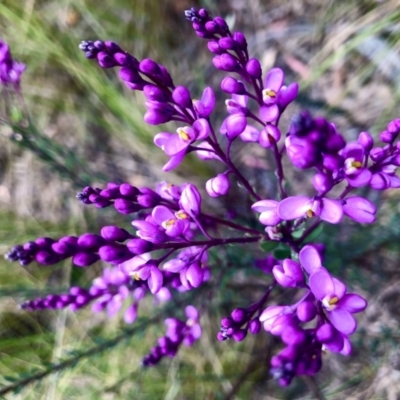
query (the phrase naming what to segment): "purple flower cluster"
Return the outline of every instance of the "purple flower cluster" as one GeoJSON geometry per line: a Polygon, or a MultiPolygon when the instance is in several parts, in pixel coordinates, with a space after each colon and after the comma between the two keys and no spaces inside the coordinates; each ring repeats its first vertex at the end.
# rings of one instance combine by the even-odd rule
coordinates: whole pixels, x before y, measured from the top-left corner
{"type": "Polygon", "coordinates": [[[20,83],[21,76],[25,69],[25,64],[13,60],[9,46],[5,42],[0,39],[0,83],[4,85],[12,85],[15,90],[19,91],[20,83]]]}
{"type": "MultiPolygon", "coordinates": [[[[183,292],[203,293],[219,283],[224,272],[209,254],[216,247],[242,245],[254,251],[254,245],[285,246],[291,256],[279,261],[269,254],[254,265],[243,266],[250,271],[260,269],[267,274],[259,280],[265,289],[259,299],[246,306],[237,307],[221,321],[217,339],[241,341],[250,333],[258,334],[263,326],[266,331],[281,338],[284,348],[271,359],[271,374],[285,387],[296,375],[315,375],[322,366],[322,350],[348,355],[352,352],[349,336],[355,332],[357,323],[353,315],[364,310],[368,302],[360,295],[348,292],[345,284],[331,274],[322,264],[323,245],[304,242],[322,221],[337,225],[346,216],[358,223],[374,223],[378,209],[367,197],[365,189],[380,190],[400,187],[396,169],[400,164],[400,119],[391,121],[380,135],[381,145],[375,143],[371,133],[361,132],[356,142],[347,142],[332,123],[321,117],[313,117],[306,110],[294,117],[286,136],[282,135],[279,125],[281,115],[297,97],[298,83],[285,84],[285,74],[279,67],[263,73],[259,60],[249,57],[246,37],[240,32],[232,32],[222,17],[212,18],[207,11],[191,9],[184,13],[198,36],[207,40],[214,66],[225,75],[221,81],[221,89],[230,96],[226,101],[226,116],[217,130],[211,119],[216,101],[213,88],[205,87],[199,100],[194,100],[188,87],[175,85],[167,69],[150,58],[140,61],[111,41],[83,41],[80,46],[88,59],[95,59],[102,68],[119,68],[119,76],[129,89],[143,91],[146,98],[145,121],[154,126],[175,120],[179,125],[174,133],[162,131],[155,135],[154,142],[169,158],[163,169],[167,171],[177,167],[189,152],[195,152],[201,160],[222,165],[224,169],[205,183],[203,191],[190,182],[179,186],[160,181],[155,189],[134,187],[129,184],[108,183],[105,189],[86,187],[77,196],[83,203],[100,208],[112,206],[121,214],[132,214],[132,231],[114,226],[102,227],[100,235],[87,233],[78,237],[69,236],[59,239],[41,238],[12,248],[6,257],[25,266],[33,261],[46,266],[70,258],[75,266],[85,267],[99,260],[110,264],[89,288],[72,287],[67,294],[55,294],[25,302],[22,307],[28,310],[69,308],[75,310],[91,303],[93,312],[106,310],[110,318],[124,308],[124,320],[130,324],[137,318],[139,302],[148,294],[155,297],[156,303],[167,301],[183,292]],[[277,189],[275,198],[261,198],[258,188],[253,187],[231,157],[231,144],[239,138],[244,144],[255,143],[271,152],[276,164],[277,189]],[[229,195],[231,182],[236,182],[247,196],[240,208],[252,203],[248,210],[249,220],[258,218],[265,229],[206,212],[209,199],[229,195]],[[282,157],[287,157],[295,169],[309,170],[311,192],[296,194],[286,192],[282,157]],[[301,299],[294,303],[273,305],[272,294],[277,287],[294,293],[301,290],[301,299]],[[354,192],[363,187],[363,196],[354,192]]],[[[165,356],[174,356],[182,344],[191,345],[201,336],[199,313],[193,305],[186,308],[186,322],[173,317],[166,319],[167,332],[143,360],[143,365],[155,365],[165,356]]],[[[204,311],[212,297],[212,293],[198,301],[204,311]]]]}

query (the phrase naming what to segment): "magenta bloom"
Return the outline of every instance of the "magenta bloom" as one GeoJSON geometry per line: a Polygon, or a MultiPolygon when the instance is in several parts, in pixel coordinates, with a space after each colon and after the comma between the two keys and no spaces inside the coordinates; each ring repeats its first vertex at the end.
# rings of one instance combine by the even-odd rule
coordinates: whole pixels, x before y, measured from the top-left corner
{"type": "Polygon", "coordinates": [[[345,160],[344,165],[344,172],[345,172],[347,181],[354,187],[359,187],[367,185],[371,181],[372,173],[368,169],[364,168],[364,164],[365,148],[361,144],[357,143],[349,143],[342,151],[342,156],[345,160]]]}
{"type": "Polygon", "coordinates": [[[300,286],[304,282],[304,278],[302,270],[300,266],[296,261],[289,259],[285,259],[281,265],[274,265],[272,272],[276,280],[281,286],[288,287],[293,287],[300,286]]]}
{"type": "Polygon", "coordinates": [[[19,88],[21,76],[25,69],[25,64],[13,60],[10,50],[9,46],[4,42],[0,38],[0,83],[6,84],[12,84],[18,90],[19,88]]]}
{"type": "Polygon", "coordinates": [[[210,115],[214,108],[215,104],[215,96],[212,88],[210,87],[206,87],[208,88],[205,88],[202,95],[201,100],[193,100],[194,107],[196,111],[199,118],[206,118],[210,115]]]}
{"type": "Polygon", "coordinates": [[[275,121],[278,117],[280,113],[278,102],[278,95],[283,85],[284,78],[284,74],[282,70],[278,68],[274,68],[269,71],[265,79],[264,84],[264,88],[262,92],[263,99],[264,105],[260,107],[259,114],[261,119],[265,122],[271,122],[275,121]]]}
{"type": "Polygon", "coordinates": [[[309,280],[309,284],[312,292],[321,303],[328,313],[332,325],[340,332],[346,335],[352,334],[356,329],[357,323],[352,314],[363,311],[367,305],[367,300],[356,294],[346,294],[347,288],[342,282],[335,278],[333,278],[325,268],[322,267],[315,270],[311,275],[309,280]]]}
{"type": "Polygon", "coordinates": [[[165,206],[157,206],[153,209],[152,216],[154,221],[164,229],[167,236],[174,237],[180,236],[182,234],[189,228],[190,223],[190,219],[189,215],[185,212],[181,210],[174,213],[168,208],[165,206]]]}
{"type": "Polygon", "coordinates": [[[341,221],[343,214],[343,209],[340,201],[324,198],[321,199],[311,198],[304,196],[293,196],[285,199],[280,202],[277,209],[277,213],[280,218],[284,220],[293,220],[302,217],[306,217],[310,218],[315,216],[319,216],[323,220],[333,224],[339,223],[341,221]]]}
{"type": "Polygon", "coordinates": [[[355,196],[344,199],[343,210],[346,215],[357,222],[362,223],[371,223],[375,222],[376,210],[375,205],[368,200],[362,197],[356,196],[355,196]]]}
{"type": "Polygon", "coordinates": [[[274,200],[262,200],[257,202],[252,205],[252,210],[256,211],[261,213],[259,217],[260,222],[264,225],[269,226],[274,226],[278,224],[282,221],[277,212],[277,210],[279,203],[274,200]]]}
{"type": "Polygon", "coordinates": [[[216,177],[212,178],[206,182],[206,190],[210,197],[218,197],[224,195],[228,193],[230,186],[229,180],[226,172],[222,174],[218,174],[216,177]]]}

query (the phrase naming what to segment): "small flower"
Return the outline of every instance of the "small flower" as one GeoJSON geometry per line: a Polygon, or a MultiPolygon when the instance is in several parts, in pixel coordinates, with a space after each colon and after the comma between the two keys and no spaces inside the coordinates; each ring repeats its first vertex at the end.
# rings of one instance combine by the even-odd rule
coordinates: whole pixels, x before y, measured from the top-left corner
{"type": "Polygon", "coordinates": [[[261,213],[259,217],[260,222],[264,225],[270,226],[274,226],[278,224],[282,221],[277,212],[279,202],[272,200],[262,200],[253,204],[251,208],[255,211],[261,213]]]}
{"type": "Polygon", "coordinates": [[[291,220],[303,217],[312,218],[310,217],[318,216],[323,220],[333,224],[337,224],[341,221],[343,214],[343,209],[340,201],[324,198],[319,199],[315,198],[311,198],[304,196],[293,196],[285,199],[280,202],[277,209],[277,213],[280,218],[284,220],[291,220]]]}
{"type": "Polygon", "coordinates": [[[282,265],[274,265],[272,272],[276,280],[281,286],[288,287],[293,287],[300,286],[304,282],[304,278],[302,270],[300,266],[296,261],[290,259],[286,259],[282,261],[282,265]]]}
{"type": "Polygon", "coordinates": [[[376,209],[375,205],[368,200],[362,197],[354,196],[344,199],[343,210],[346,215],[351,218],[357,222],[362,223],[371,223],[375,222],[376,216],[376,209]]]}
{"type": "Polygon", "coordinates": [[[357,323],[352,314],[363,311],[366,308],[367,304],[366,300],[357,294],[346,294],[347,288],[342,282],[335,278],[332,278],[328,271],[322,267],[315,270],[311,275],[309,280],[309,284],[312,292],[318,300],[320,300],[323,306],[327,311],[332,325],[340,332],[346,335],[352,334],[356,329],[357,323]]]}
{"type": "Polygon", "coordinates": [[[262,94],[264,105],[260,109],[259,113],[261,119],[265,122],[271,122],[275,121],[278,117],[280,113],[278,102],[278,96],[279,92],[283,85],[284,75],[283,71],[278,68],[274,68],[269,71],[265,79],[264,84],[264,89],[262,90],[262,94]]]}
{"type": "Polygon", "coordinates": [[[349,143],[342,151],[342,156],[344,159],[344,172],[345,172],[347,181],[354,187],[359,187],[367,185],[370,181],[372,176],[371,172],[368,169],[364,168],[364,160],[365,152],[364,148],[361,144],[355,143],[349,143]]]}
{"type": "Polygon", "coordinates": [[[189,227],[190,223],[190,219],[189,215],[185,212],[181,210],[174,213],[170,209],[165,206],[157,206],[153,209],[152,216],[154,221],[165,230],[166,235],[172,237],[176,237],[182,235],[189,227]]]}

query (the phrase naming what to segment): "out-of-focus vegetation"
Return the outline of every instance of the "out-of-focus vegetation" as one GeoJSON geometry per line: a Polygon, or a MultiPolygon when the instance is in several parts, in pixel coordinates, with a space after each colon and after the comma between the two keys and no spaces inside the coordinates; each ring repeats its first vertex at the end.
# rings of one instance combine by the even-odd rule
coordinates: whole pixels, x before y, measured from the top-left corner
{"type": "MultiPolygon", "coordinates": [[[[103,315],[93,315],[90,310],[30,313],[18,310],[16,305],[26,299],[62,290],[73,284],[88,285],[97,270],[77,271],[66,262],[56,267],[19,266],[0,260],[0,373],[3,387],[27,378],[30,386],[17,385],[20,393],[7,395],[17,399],[255,399],[328,397],[333,399],[398,398],[400,394],[399,310],[400,278],[398,270],[400,229],[397,192],[391,191],[384,196],[390,203],[380,210],[378,225],[368,229],[351,226],[326,229],[318,239],[328,245],[328,267],[369,298],[370,307],[360,318],[360,332],[354,337],[355,355],[349,358],[327,354],[324,370],[316,380],[297,380],[289,389],[279,390],[268,374],[269,347],[274,340],[262,333],[241,343],[219,343],[215,338],[220,317],[235,307],[247,304],[257,290],[259,275],[249,276],[239,270],[241,253],[228,254],[236,268],[230,270],[231,285],[224,281],[209,310],[202,318],[205,335],[192,349],[182,349],[174,360],[165,360],[156,368],[143,370],[138,364],[162,332],[162,323],[145,330],[146,322],[162,310],[149,303],[139,311],[144,318],[127,329],[118,317],[110,321],[103,315]]],[[[75,192],[83,183],[103,184],[107,180],[128,181],[136,185],[153,185],[158,178],[178,181],[193,174],[200,183],[208,172],[193,157],[169,177],[159,172],[164,159],[160,151],[152,146],[152,137],[158,130],[143,123],[142,95],[126,90],[118,80],[115,71],[104,71],[84,58],[77,46],[82,39],[111,38],[140,58],[151,57],[166,65],[177,82],[189,85],[197,95],[206,83],[218,87],[221,75],[213,69],[203,41],[195,36],[183,16],[183,11],[193,5],[187,0],[115,0],[111,2],[36,0],[4,0],[0,5],[0,36],[10,44],[15,58],[28,64],[22,85],[26,103],[38,132],[28,131],[12,137],[8,130],[1,130],[0,163],[0,247],[3,255],[11,245],[40,236],[56,237],[88,231],[98,232],[100,226],[113,221],[129,226],[129,221],[110,212],[89,209],[75,201],[75,192]]],[[[221,2],[205,0],[195,2],[225,16],[232,25],[246,33],[251,51],[262,60],[265,70],[275,65],[284,68],[289,80],[300,80],[303,90],[293,112],[304,107],[333,118],[345,136],[353,139],[363,129],[376,135],[391,117],[399,117],[400,91],[400,11],[397,1],[322,1],[314,0],[282,1],[241,0],[221,2]]],[[[267,186],[270,173],[264,154],[250,147],[236,147],[236,159],[244,169],[258,164],[253,176],[267,186]]],[[[290,182],[294,190],[307,182],[295,171],[290,182]]],[[[379,206],[383,199],[376,195],[375,201],[379,206]]]]}

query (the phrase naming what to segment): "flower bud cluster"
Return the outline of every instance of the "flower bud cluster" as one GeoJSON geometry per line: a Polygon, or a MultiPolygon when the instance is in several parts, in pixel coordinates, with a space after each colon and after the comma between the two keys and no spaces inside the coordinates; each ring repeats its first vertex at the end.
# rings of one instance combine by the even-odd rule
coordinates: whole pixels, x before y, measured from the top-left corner
{"type": "Polygon", "coordinates": [[[6,85],[11,84],[18,91],[20,86],[20,82],[21,76],[25,69],[25,64],[15,61],[12,57],[11,52],[9,46],[5,42],[0,39],[0,83],[6,85]]]}
{"type": "Polygon", "coordinates": [[[160,203],[161,197],[156,192],[149,188],[144,187],[140,188],[136,188],[128,183],[118,184],[110,182],[105,189],[86,187],[81,192],[77,194],[77,198],[84,204],[92,204],[98,208],[104,208],[113,205],[118,212],[124,214],[131,214],[141,210],[153,207],[160,203]]]}
{"type": "MultiPolygon", "coordinates": [[[[345,284],[331,274],[322,264],[322,245],[305,245],[305,241],[321,222],[337,224],[346,216],[358,223],[374,223],[378,209],[368,198],[350,192],[362,187],[380,190],[400,187],[396,169],[400,164],[400,119],[392,120],[379,135],[382,144],[376,145],[369,132],[360,132],[357,142],[347,142],[331,122],[304,111],[294,117],[284,141],[279,126],[281,115],[297,97],[298,86],[295,82],[285,85],[285,75],[281,68],[273,68],[264,75],[259,60],[249,57],[246,38],[241,32],[231,32],[226,21],[220,17],[212,18],[206,10],[193,8],[185,12],[197,35],[208,40],[208,49],[214,54],[213,65],[225,74],[220,88],[231,97],[225,101],[227,115],[217,131],[214,127],[212,115],[216,101],[213,89],[206,86],[199,100],[195,100],[186,86],[176,86],[165,67],[150,59],[138,60],[112,41],[83,41],[80,46],[87,58],[96,60],[102,68],[119,68],[119,76],[129,89],[143,91],[147,111],[143,119],[149,124],[157,125],[171,121],[180,123],[175,132],[158,132],[153,141],[169,158],[162,170],[169,171],[179,166],[187,154],[195,152],[202,161],[217,161],[224,165],[222,172],[205,182],[205,193],[214,198],[228,194],[234,180],[247,196],[240,209],[252,204],[251,210],[259,215],[259,221],[266,226],[264,233],[255,225],[245,226],[241,221],[203,213],[206,205],[199,190],[192,182],[177,186],[161,182],[155,189],[134,187],[127,183],[109,183],[105,189],[87,187],[76,197],[84,203],[103,208],[113,205],[118,213],[135,215],[131,223],[136,230],[135,235],[117,226],[103,226],[99,235],[86,233],[80,236],[67,236],[57,240],[43,238],[13,247],[5,257],[24,266],[34,261],[44,265],[50,265],[70,257],[76,266],[85,267],[100,259],[110,264],[88,289],[73,286],[66,294],[53,294],[23,303],[22,308],[29,310],[69,308],[76,310],[91,303],[93,312],[106,311],[109,317],[115,316],[129,302],[123,317],[128,324],[136,320],[140,301],[150,292],[158,303],[186,291],[199,289],[206,291],[211,277],[210,267],[220,267],[209,260],[209,250],[214,247],[259,244],[263,248],[274,248],[277,240],[291,255],[278,262],[271,254],[256,264],[265,274],[260,283],[266,279],[264,296],[246,308],[235,308],[229,316],[222,319],[218,340],[243,341],[248,333],[256,334],[262,329],[280,338],[285,347],[271,359],[271,374],[284,387],[297,375],[314,375],[321,367],[323,350],[348,355],[352,352],[349,336],[355,332],[357,323],[353,315],[364,310],[368,302],[360,295],[348,292],[345,284]],[[245,143],[252,142],[271,152],[276,165],[276,197],[264,200],[235,163],[230,153],[232,144],[238,137],[245,143]],[[288,193],[282,157],[287,157],[293,166],[303,170],[312,168],[315,172],[311,180],[315,193],[310,195],[288,193]],[[276,285],[283,290],[302,290],[302,298],[293,304],[266,306],[276,285]],[[347,186],[339,196],[331,194],[332,189],[344,181],[347,186]]],[[[201,336],[199,314],[194,306],[186,306],[187,322],[173,317],[164,320],[168,330],[142,361],[145,366],[155,365],[165,356],[174,356],[182,344],[190,346],[201,336]]],[[[12,61],[8,46],[0,41],[0,81],[18,86],[23,66],[12,61]]],[[[218,277],[210,281],[216,286],[224,278],[225,270],[220,268],[218,277]]]]}
{"type": "Polygon", "coordinates": [[[199,321],[200,316],[197,309],[194,306],[190,305],[185,308],[185,312],[187,319],[185,322],[176,318],[169,318],[165,320],[165,324],[167,327],[166,335],[158,339],[158,344],[152,348],[150,353],[143,358],[142,363],[143,366],[153,366],[159,363],[164,356],[174,357],[182,344],[189,347],[200,338],[202,331],[199,321]]]}

